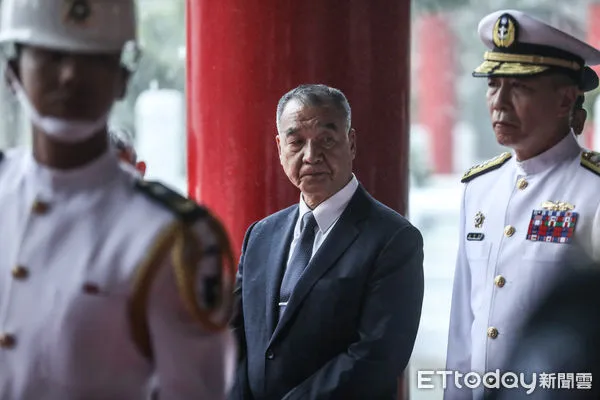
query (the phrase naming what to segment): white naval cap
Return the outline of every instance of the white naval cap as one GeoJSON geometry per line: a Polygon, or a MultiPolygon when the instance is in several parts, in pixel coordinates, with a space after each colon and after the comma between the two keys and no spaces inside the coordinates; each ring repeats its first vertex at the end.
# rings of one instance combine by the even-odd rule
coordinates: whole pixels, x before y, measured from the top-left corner
{"type": "Polygon", "coordinates": [[[481,20],[478,27],[478,32],[482,42],[491,50],[484,53],[484,62],[474,70],[473,76],[478,77],[501,76],[524,76],[533,75],[552,70],[565,73],[573,78],[580,86],[582,90],[590,90],[597,87],[597,76],[590,74],[590,70],[584,69],[585,65],[600,65],[600,51],[584,42],[533,17],[521,11],[515,10],[500,10],[488,15],[481,20]]]}

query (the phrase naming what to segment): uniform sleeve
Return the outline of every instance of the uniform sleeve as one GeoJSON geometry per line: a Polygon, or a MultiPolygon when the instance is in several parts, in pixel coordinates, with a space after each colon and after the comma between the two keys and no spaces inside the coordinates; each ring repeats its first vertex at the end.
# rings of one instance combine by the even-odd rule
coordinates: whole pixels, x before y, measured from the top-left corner
{"type": "MultiPolygon", "coordinates": [[[[471,308],[470,300],[471,292],[471,279],[470,270],[465,250],[465,208],[466,186],[463,196],[460,215],[459,242],[459,247],[456,264],[453,287],[449,331],[446,365],[446,370],[451,371],[459,371],[463,373],[469,372],[471,368],[471,329],[474,318],[471,308]]],[[[471,391],[462,393],[456,388],[451,383],[453,375],[451,375],[447,383],[447,387],[444,394],[444,400],[471,399],[471,391]]]]}
{"type": "MultiPolygon", "coordinates": [[[[224,399],[232,384],[236,357],[236,347],[233,333],[228,329],[217,331],[208,328],[191,312],[189,307],[182,298],[181,280],[174,265],[173,257],[167,257],[157,276],[152,289],[148,306],[148,322],[152,348],[156,382],[159,400],[216,399],[224,399]]],[[[197,288],[196,295],[199,302],[205,295],[205,283],[219,274],[221,267],[221,260],[219,256],[217,236],[206,220],[202,220],[193,227],[197,243],[187,243],[201,247],[205,253],[197,264],[188,266],[195,269],[193,287],[197,288]]],[[[224,307],[214,316],[215,321],[226,323],[230,315],[224,307]]],[[[232,291],[232,283],[228,289],[232,291]]]]}

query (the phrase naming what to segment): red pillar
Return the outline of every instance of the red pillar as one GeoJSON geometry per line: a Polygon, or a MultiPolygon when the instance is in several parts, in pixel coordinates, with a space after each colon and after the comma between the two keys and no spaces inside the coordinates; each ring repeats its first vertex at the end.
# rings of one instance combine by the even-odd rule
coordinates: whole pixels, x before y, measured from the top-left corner
{"type": "MultiPolygon", "coordinates": [[[[600,26],[597,21],[600,21],[600,2],[592,2],[588,5],[587,20],[587,42],[591,45],[597,48],[600,48],[600,26]]],[[[594,132],[593,123],[590,117],[592,113],[588,112],[588,118],[586,121],[586,127],[584,130],[583,137],[584,141],[583,145],[589,149],[593,149],[594,143],[594,135],[598,135],[600,133],[594,132]]],[[[600,66],[593,66],[592,68],[600,75],[600,66]]],[[[600,116],[595,116],[595,118],[600,118],[600,116]]],[[[593,104],[591,106],[593,109],[593,104]]]]}
{"type": "Polygon", "coordinates": [[[455,83],[456,77],[454,66],[455,50],[453,33],[449,24],[449,15],[440,14],[425,14],[418,17],[417,24],[418,58],[416,78],[418,101],[418,123],[422,125],[427,129],[431,146],[433,169],[435,173],[453,173],[453,130],[455,125],[456,105],[455,83]]]}
{"type": "Polygon", "coordinates": [[[298,201],[300,195],[283,174],[277,156],[275,114],[277,101],[285,92],[302,83],[323,83],[339,88],[348,96],[353,112],[353,124],[357,131],[358,151],[355,169],[357,177],[376,198],[402,213],[406,211],[408,183],[408,126],[410,22],[410,2],[405,0],[305,0],[301,2],[266,0],[259,2],[244,0],[187,0],[188,177],[190,195],[211,208],[226,224],[236,247],[240,249],[244,232],[250,223],[298,201]]]}

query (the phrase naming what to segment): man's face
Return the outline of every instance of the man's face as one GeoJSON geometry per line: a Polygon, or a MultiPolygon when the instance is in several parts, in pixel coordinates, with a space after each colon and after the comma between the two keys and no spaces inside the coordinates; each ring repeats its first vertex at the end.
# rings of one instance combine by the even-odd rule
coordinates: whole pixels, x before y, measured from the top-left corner
{"type": "Polygon", "coordinates": [[[313,204],[322,202],[340,190],[349,180],[352,174],[352,162],[355,156],[355,133],[352,128],[349,133],[344,113],[333,105],[325,105],[317,106],[305,105],[296,100],[292,100],[286,104],[279,122],[279,133],[276,138],[281,163],[286,174],[292,183],[305,195],[313,199],[313,204]]]}
{"type": "Polygon", "coordinates": [[[120,54],[72,54],[35,47],[24,46],[20,55],[16,72],[28,97],[36,109],[41,115],[73,120],[94,120],[99,118],[109,111],[114,101],[124,95],[127,77],[120,65],[120,54]]]}
{"type": "Polygon", "coordinates": [[[537,144],[546,140],[548,135],[556,130],[557,122],[562,118],[568,118],[573,103],[576,95],[576,90],[573,86],[557,85],[552,75],[544,75],[524,78],[492,77],[488,79],[487,102],[494,130],[498,143],[519,150],[535,148],[537,144]]]}

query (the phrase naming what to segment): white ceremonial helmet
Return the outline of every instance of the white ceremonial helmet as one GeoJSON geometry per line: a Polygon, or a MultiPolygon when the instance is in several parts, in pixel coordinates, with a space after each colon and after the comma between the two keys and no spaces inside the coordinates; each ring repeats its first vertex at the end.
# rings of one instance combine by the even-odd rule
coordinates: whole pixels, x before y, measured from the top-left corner
{"type": "MultiPolygon", "coordinates": [[[[135,0],[2,0],[0,26],[0,43],[5,49],[18,44],[28,45],[66,52],[95,54],[121,52],[124,66],[133,71],[139,58],[139,51],[137,43],[137,20],[135,0]]],[[[7,55],[12,58],[10,49],[7,55]]]]}

